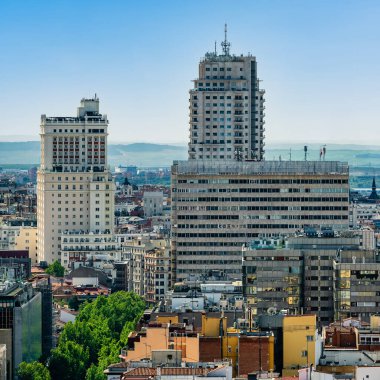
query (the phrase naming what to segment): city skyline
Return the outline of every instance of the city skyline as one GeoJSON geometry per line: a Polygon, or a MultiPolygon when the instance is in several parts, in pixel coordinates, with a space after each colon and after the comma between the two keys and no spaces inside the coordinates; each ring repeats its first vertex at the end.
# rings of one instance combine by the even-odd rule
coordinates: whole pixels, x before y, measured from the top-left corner
{"type": "Polygon", "coordinates": [[[79,96],[90,97],[97,93],[110,120],[110,141],[131,142],[186,143],[189,130],[188,92],[197,76],[196,66],[206,52],[213,51],[215,39],[219,52],[225,21],[229,27],[228,35],[232,54],[254,54],[260,67],[260,78],[266,91],[266,138],[268,143],[290,140],[301,143],[321,142],[373,143],[372,133],[376,125],[376,110],[380,92],[378,81],[378,53],[374,47],[380,32],[377,22],[380,6],[376,1],[318,2],[255,2],[241,1],[238,8],[227,1],[202,3],[202,13],[198,12],[200,2],[185,3],[145,1],[139,4],[113,1],[106,7],[98,1],[80,3],[40,1],[36,4],[20,6],[21,2],[3,2],[0,6],[4,21],[0,27],[3,38],[1,44],[4,58],[0,64],[0,78],[3,90],[0,105],[3,117],[0,126],[2,140],[6,135],[38,137],[39,116],[43,113],[53,116],[69,113],[79,96]]]}

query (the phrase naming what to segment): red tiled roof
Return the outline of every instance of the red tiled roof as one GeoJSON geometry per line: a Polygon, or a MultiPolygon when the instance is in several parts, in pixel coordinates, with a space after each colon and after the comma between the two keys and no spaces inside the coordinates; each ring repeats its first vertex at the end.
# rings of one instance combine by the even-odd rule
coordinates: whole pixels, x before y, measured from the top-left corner
{"type": "Polygon", "coordinates": [[[123,379],[129,379],[130,377],[139,376],[155,376],[156,374],[156,370],[155,368],[141,367],[137,367],[139,368],[134,368],[127,371],[123,373],[123,379]]]}
{"type": "MultiPolygon", "coordinates": [[[[161,370],[161,375],[171,375],[171,376],[175,375],[179,376],[194,375],[204,375],[215,369],[205,368],[194,368],[184,367],[186,368],[178,367],[162,367],[161,370]]],[[[130,380],[135,377],[140,376],[157,376],[157,368],[141,367],[133,368],[123,373],[123,380],[130,380]]]]}

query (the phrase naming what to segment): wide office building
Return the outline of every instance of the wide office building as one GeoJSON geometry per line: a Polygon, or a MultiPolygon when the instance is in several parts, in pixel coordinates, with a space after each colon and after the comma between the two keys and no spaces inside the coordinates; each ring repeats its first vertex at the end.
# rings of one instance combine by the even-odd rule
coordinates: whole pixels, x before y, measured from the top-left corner
{"type": "Polygon", "coordinates": [[[191,275],[207,277],[208,270],[219,270],[231,278],[241,278],[241,266],[242,246],[257,237],[269,237],[293,233],[307,227],[330,227],[337,231],[348,228],[349,184],[349,172],[347,163],[331,161],[260,161],[189,160],[173,162],[172,171],[172,252],[173,268],[177,281],[187,278],[191,275]]]}

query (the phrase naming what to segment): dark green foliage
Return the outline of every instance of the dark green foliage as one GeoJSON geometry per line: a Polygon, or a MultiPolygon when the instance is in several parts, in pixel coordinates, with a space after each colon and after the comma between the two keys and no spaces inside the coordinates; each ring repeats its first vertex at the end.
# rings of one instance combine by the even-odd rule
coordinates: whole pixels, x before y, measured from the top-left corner
{"type": "Polygon", "coordinates": [[[48,369],[42,364],[36,361],[35,361],[28,363],[24,362],[20,363],[19,367],[17,372],[19,380],[51,380],[51,378],[48,369]]]}
{"type": "Polygon", "coordinates": [[[143,312],[145,307],[144,301],[134,293],[116,292],[107,297],[101,296],[92,302],[88,302],[82,305],[78,316],[74,323],[67,323],[60,337],[57,349],[53,350],[48,364],[51,375],[51,380],[105,380],[103,372],[108,365],[119,361],[118,356],[121,348],[125,345],[128,334],[132,331],[143,312]]]}
{"type": "Polygon", "coordinates": [[[49,265],[47,269],[46,268],[46,273],[47,273],[53,276],[59,277],[63,277],[64,275],[64,268],[57,259],[53,264],[49,265]]]}
{"type": "Polygon", "coordinates": [[[87,368],[89,365],[89,349],[73,341],[68,341],[62,342],[60,341],[57,349],[53,350],[49,362],[49,367],[52,380],[80,380],[84,379],[87,368]]]}
{"type": "Polygon", "coordinates": [[[77,296],[74,296],[69,298],[68,303],[69,308],[75,310],[76,312],[79,308],[80,304],[80,302],[77,296]]]}

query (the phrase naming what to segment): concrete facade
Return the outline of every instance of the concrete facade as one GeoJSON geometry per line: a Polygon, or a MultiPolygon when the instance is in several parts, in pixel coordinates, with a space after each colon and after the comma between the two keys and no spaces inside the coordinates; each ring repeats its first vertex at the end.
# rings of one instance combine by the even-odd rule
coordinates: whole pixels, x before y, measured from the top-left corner
{"type": "Polygon", "coordinates": [[[229,42],[224,41],[222,55],[216,52],[206,53],[204,57],[199,64],[199,73],[198,78],[194,80],[194,89],[190,90],[190,128],[189,159],[198,159],[207,160],[211,159],[244,160],[250,159],[257,160],[262,160],[264,155],[264,90],[260,89],[257,73],[257,64],[256,59],[253,55],[241,56],[230,55],[229,42]]]}
{"type": "Polygon", "coordinates": [[[338,230],[346,229],[348,225],[349,186],[347,164],[338,162],[271,161],[259,162],[249,162],[191,160],[174,162],[172,169],[172,240],[173,269],[179,281],[191,275],[207,275],[208,270],[221,270],[233,278],[241,278],[241,246],[260,236],[275,236],[294,233],[308,226],[318,228],[325,226],[338,230]]]}
{"type": "MultiPolygon", "coordinates": [[[[318,325],[326,325],[334,321],[334,311],[338,304],[333,298],[337,296],[336,289],[337,284],[343,284],[334,279],[334,263],[340,250],[347,250],[347,252],[357,252],[358,256],[367,251],[359,251],[360,237],[290,237],[287,241],[287,247],[265,250],[248,248],[243,250],[243,294],[254,315],[260,315],[279,312],[283,308],[290,314],[312,313],[316,315],[318,325]]],[[[367,254],[371,255],[370,250],[367,254]]]]}
{"type": "Polygon", "coordinates": [[[144,192],[143,199],[143,204],[144,216],[147,217],[159,216],[163,215],[163,203],[164,201],[163,192],[158,191],[156,192],[144,192]]]}
{"type": "Polygon", "coordinates": [[[371,315],[378,313],[380,305],[380,293],[379,289],[380,283],[380,258],[377,251],[343,251],[342,249],[334,260],[334,308],[335,320],[339,320],[350,317],[358,318],[369,323],[371,315]]]}

